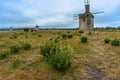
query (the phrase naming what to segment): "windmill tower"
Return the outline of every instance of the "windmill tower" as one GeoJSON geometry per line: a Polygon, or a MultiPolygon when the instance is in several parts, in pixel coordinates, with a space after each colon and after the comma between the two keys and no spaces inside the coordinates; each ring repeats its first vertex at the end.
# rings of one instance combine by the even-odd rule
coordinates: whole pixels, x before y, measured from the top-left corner
{"type": "Polygon", "coordinates": [[[82,30],[93,30],[94,28],[94,18],[93,14],[102,13],[104,12],[100,12],[92,13],[90,11],[90,0],[84,0],[85,10],[85,12],[81,14],[76,14],[72,16],[76,19],[79,19],[79,29],[82,30]]]}
{"type": "Polygon", "coordinates": [[[92,13],[90,11],[90,0],[84,0],[85,8],[85,13],[81,14],[79,14],[79,29],[82,30],[92,30],[94,27],[94,17],[92,13]]]}

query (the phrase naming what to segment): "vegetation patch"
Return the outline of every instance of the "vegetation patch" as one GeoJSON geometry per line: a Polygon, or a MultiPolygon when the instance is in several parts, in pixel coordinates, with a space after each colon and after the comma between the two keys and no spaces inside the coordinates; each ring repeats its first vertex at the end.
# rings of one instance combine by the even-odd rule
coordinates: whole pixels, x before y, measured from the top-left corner
{"type": "Polygon", "coordinates": [[[70,55],[69,57],[68,52],[63,50],[64,51],[60,51],[60,52],[56,54],[51,56],[48,61],[49,65],[55,70],[59,72],[64,72],[68,70],[71,66],[71,64],[72,64],[70,60],[70,55]]]}
{"type": "Polygon", "coordinates": [[[8,50],[4,50],[0,52],[0,60],[3,59],[5,59],[7,56],[8,58],[9,52],[8,50]]]}
{"type": "Polygon", "coordinates": [[[46,58],[47,58],[48,63],[50,66],[51,67],[55,70],[59,72],[64,72],[68,70],[71,66],[70,57],[68,54],[69,52],[66,50],[60,50],[59,45],[59,37],[58,37],[54,39],[53,39],[48,43],[43,46],[39,47],[41,48],[41,52],[40,53],[46,58]]]}
{"type": "Polygon", "coordinates": [[[23,49],[26,50],[30,50],[31,48],[31,44],[28,43],[24,43],[23,45],[23,49]]]}
{"type": "Polygon", "coordinates": [[[105,42],[106,44],[110,43],[110,39],[109,38],[105,38],[104,40],[104,44],[105,42]]]}
{"type": "Polygon", "coordinates": [[[81,42],[84,43],[86,43],[88,39],[86,36],[82,36],[81,38],[81,42]]]}
{"type": "Polygon", "coordinates": [[[84,33],[84,31],[82,30],[77,31],[80,33],[84,33]]]}
{"type": "Polygon", "coordinates": [[[15,59],[12,64],[11,67],[14,69],[18,67],[20,65],[21,61],[20,59],[15,59]]]}
{"type": "Polygon", "coordinates": [[[67,38],[73,38],[73,34],[71,33],[67,33],[65,34],[66,33],[62,34],[62,38],[64,39],[67,38]]]}
{"type": "Polygon", "coordinates": [[[53,39],[49,42],[44,44],[43,46],[40,46],[40,54],[44,56],[46,58],[50,58],[48,57],[54,54],[56,54],[56,52],[60,50],[59,49],[58,46],[59,48],[58,43],[58,38],[54,39],[53,41],[53,39]]]}
{"type": "Polygon", "coordinates": [[[17,45],[13,45],[11,46],[10,47],[10,52],[14,54],[14,53],[18,53],[20,49],[21,48],[17,45]]]}
{"type": "Polygon", "coordinates": [[[120,43],[119,39],[114,39],[114,41],[113,39],[111,43],[112,45],[113,46],[119,46],[120,44],[120,43]]]}

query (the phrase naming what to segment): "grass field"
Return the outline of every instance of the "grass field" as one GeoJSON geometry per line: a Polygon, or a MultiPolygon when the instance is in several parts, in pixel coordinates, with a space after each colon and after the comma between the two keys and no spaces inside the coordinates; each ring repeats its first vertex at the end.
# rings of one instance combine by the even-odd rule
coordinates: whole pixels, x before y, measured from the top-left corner
{"type": "Polygon", "coordinates": [[[104,39],[107,38],[111,40],[116,39],[114,38],[120,39],[120,31],[113,30],[113,31],[106,30],[104,31],[97,31],[99,30],[91,31],[83,31],[85,32],[81,33],[80,34],[78,30],[41,30],[34,32],[25,32],[21,30],[19,31],[1,31],[0,34],[0,51],[8,50],[11,45],[21,45],[26,42],[31,44],[31,49],[29,50],[23,50],[21,49],[18,53],[14,54],[10,54],[5,58],[0,60],[0,80],[120,80],[120,46],[112,46],[111,43],[107,44],[104,43],[104,39]],[[46,61],[42,55],[40,53],[40,46],[47,42],[51,39],[56,37],[60,37],[60,46],[64,48],[68,48],[71,56],[71,59],[72,65],[69,70],[64,73],[58,72],[49,67],[46,61]],[[64,33],[73,35],[73,38],[67,39],[69,38],[64,39],[60,36],[64,33]],[[89,42],[85,43],[81,43],[80,39],[81,37],[82,36],[87,36],[89,42]]]}

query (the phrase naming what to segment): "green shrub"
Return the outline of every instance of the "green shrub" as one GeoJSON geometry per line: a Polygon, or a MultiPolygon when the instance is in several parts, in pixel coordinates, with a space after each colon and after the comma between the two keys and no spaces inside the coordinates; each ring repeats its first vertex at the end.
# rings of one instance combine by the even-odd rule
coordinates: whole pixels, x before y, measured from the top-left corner
{"type": "Polygon", "coordinates": [[[42,46],[40,46],[40,53],[46,58],[48,58],[50,55],[51,46],[52,45],[46,44],[42,46]]]}
{"type": "Polygon", "coordinates": [[[69,38],[73,38],[73,35],[72,34],[68,34],[67,37],[69,38]]]}
{"type": "Polygon", "coordinates": [[[114,39],[114,41],[113,39],[111,43],[112,45],[113,46],[119,46],[120,45],[120,41],[118,39],[114,39]]]}
{"type": "Polygon", "coordinates": [[[28,43],[24,43],[23,45],[23,49],[26,50],[30,50],[31,48],[31,44],[28,43]]]}
{"type": "Polygon", "coordinates": [[[109,42],[110,44],[110,39],[106,38],[104,39],[104,43],[108,44],[109,42]]]}
{"type": "Polygon", "coordinates": [[[25,38],[28,38],[28,35],[25,35],[25,38]]]}
{"type": "Polygon", "coordinates": [[[62,38],[73,38],[73,34],[69,33],[67,34],[62,34],[62,38]]]}
{"type": "Polygon", "coordinates": [[[88,35],[92,35],[92,32],[89,32],[88,35]]]}
{"type": "Polygon", "coordinates": [[[32,32],[35,30],[31,29],[31,33],[32,32]]]}
{"type": "Polygon", "coordinates": [[[86,36],[82,36],[81,38],[81,42],[84,43],[86,43],[88,39],[86,36]]]}
{"type": "Polygon", "coordinates": [[[29,32],[30,29],[28,28],[24,28],[25,33],[26,32],[29,32]]]}
{"type": "Polygon", "coordinates": [[[70,31],[67,31],[67,33],[70,33],[70,31]]]}
{"type": "Polygon", "coordinates": [[[79,33],[83,33],[83,30],[79,30],[79,33]]]}
{"type": "Polygon", "coordinates": [[[43,36],[39,34],[38,37],[39,37],[43,36]]]}
{"type": "Polygon", "coordinates": [[[52,39],[52,41],[43,45],[44,46],[40,46],[40,53],[46,58],[47,58],[52,55],[55,54],[56,54],[56,53],[59,49],[59,45],[58,44],[59,42],[57,37],[56,39],[52,39]]]}
{"type": "Polygon", "coordinates": [[[5,51],[1,51],[0,54],[0,60],[5,58],[9,55],[9,51],[7,50],[3,50],[5,51]]]}
{"type": "Polygon", "coordinates": [[[48,60],[48,64],[55,70],[60,72],[64,72],[68,70],[71,66],[71,64],[72,64],[70,60],[70,56],[68,55],[68,51],[62,51],[56,54],[51,56],[48,60]]]}
{"type": "Polygon", "coordinates": [[[67,38],[67,34],[63,33],[65,34],[62,34],[62,38],[67,38]]]}
{"type": "Polygon", "coordinates": [[[19,52],[20,48],[18,45],[14,45],[10,46],[10,51],[11,53],[15,53],[19,52]]]}
{"type": "Polygon", "coordinates": [[[19,59],[15,59],[12,64],[12,68],[16,68],[20,65],[21,61],[19,59]]]}
{"type": "Polygon", "coordinates": [[[14,35],[9,38],[11,39],[16,39],[17,37],[18,36],[14,35]]]}

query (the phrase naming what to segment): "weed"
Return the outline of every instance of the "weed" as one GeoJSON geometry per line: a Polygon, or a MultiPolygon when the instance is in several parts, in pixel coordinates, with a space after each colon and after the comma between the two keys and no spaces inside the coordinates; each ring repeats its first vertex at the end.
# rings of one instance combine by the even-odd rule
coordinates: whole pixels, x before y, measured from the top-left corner
{"type": "Polygon", "coordinates": [[[118,39],[114,39],[114,41],[113,39],[111,43],[112,45],[113,46],[119,46],[120,45],[120,41],[118,39]]]}
{"type": "Polygon", "coordinates": [[[92,35],[92,32],[88,32],[88,35],[92,35]]]}
{"type": "Polygon", "coordinates": [[[81,42],[84,43],[86,43],[88,39],[86,36],[82,36],[81,38],[81,42]]]}
{"type": "Polygon", "coordinates": [[[18,45],[14,45],[10,46],[10,51],[11,53],[15,53],[19,52],[20,48],[18,45]]]}
{"type": "Polygon", "coordinates": [[[59,38],[54,38],[56,39],[51,39],[53,40],[48,43],[46,43],[42,46],[40,46],[40,53],[46,58],[47,58],[51,55],[56,54],[56,52],[60,49],[58,48],[59,46],[59,38]]]}
{"type": "Polygon", "coordinates": [[[67,38],[67,34],[63,33],[65,34],[62,34],[62,38],[65,39],[63,38],[67,38]]]}
{"type": "Polygon", "coordinates": [[[24,28],[25,33],[26,32],[29,32],[30,29],[28,28],[24,28]]]}
{"type": "Polygon", "coordinates": [[[31,48],[31,44],[28,43],[24,43],[23,45],[23,49],[26,50],[30,50],[31,48]]]}
{"type": "Polygon", "coordinates": [[[70,56],[68,55],[68,51],[60,51],[60,52],[56,54],[51,56],[48,60],[49,65],[55,70],[59,72],[64,72],[68,70],[71,66],[70,56]]]}
{"type": "Polygon", "coordinates": [[[72,34],[68,34],[67,37],[69,38],[73,38],[73,35],[72,34]]]}
{"type": "Polygon", "coordinates": [[[14,35],[9,38],[11,39],[16,39],[17,37],[18,36],[14,35]]]}
{"type": "Polygon", "coordinates": [[[83,30],[79,30],[79,33],[84,33],[83,30]]]}
{"type": "Polygon", "coordinates": [[[43,36],[39,34],[38,37],[39,37],[43,36]]]}
{"type": "Polygon", "coordinates": [[[20,65],[21,61],[20,59],[15,59],[13,62],[11,67],[14,68],[16,68],[20,65]]]}
{"type": "Polygon", "coordinates": [[[104,43],[108,44],[109,42],[110,44],[110,39],[106,38],[104,39],[104,43]]]}
{"type": "Polygon", "coordinates": [[[0,54],[0,60],[5,58],[9,55],[9,51],[7,50],[3,50],[5,51],[1,51],[0,54]]]}

